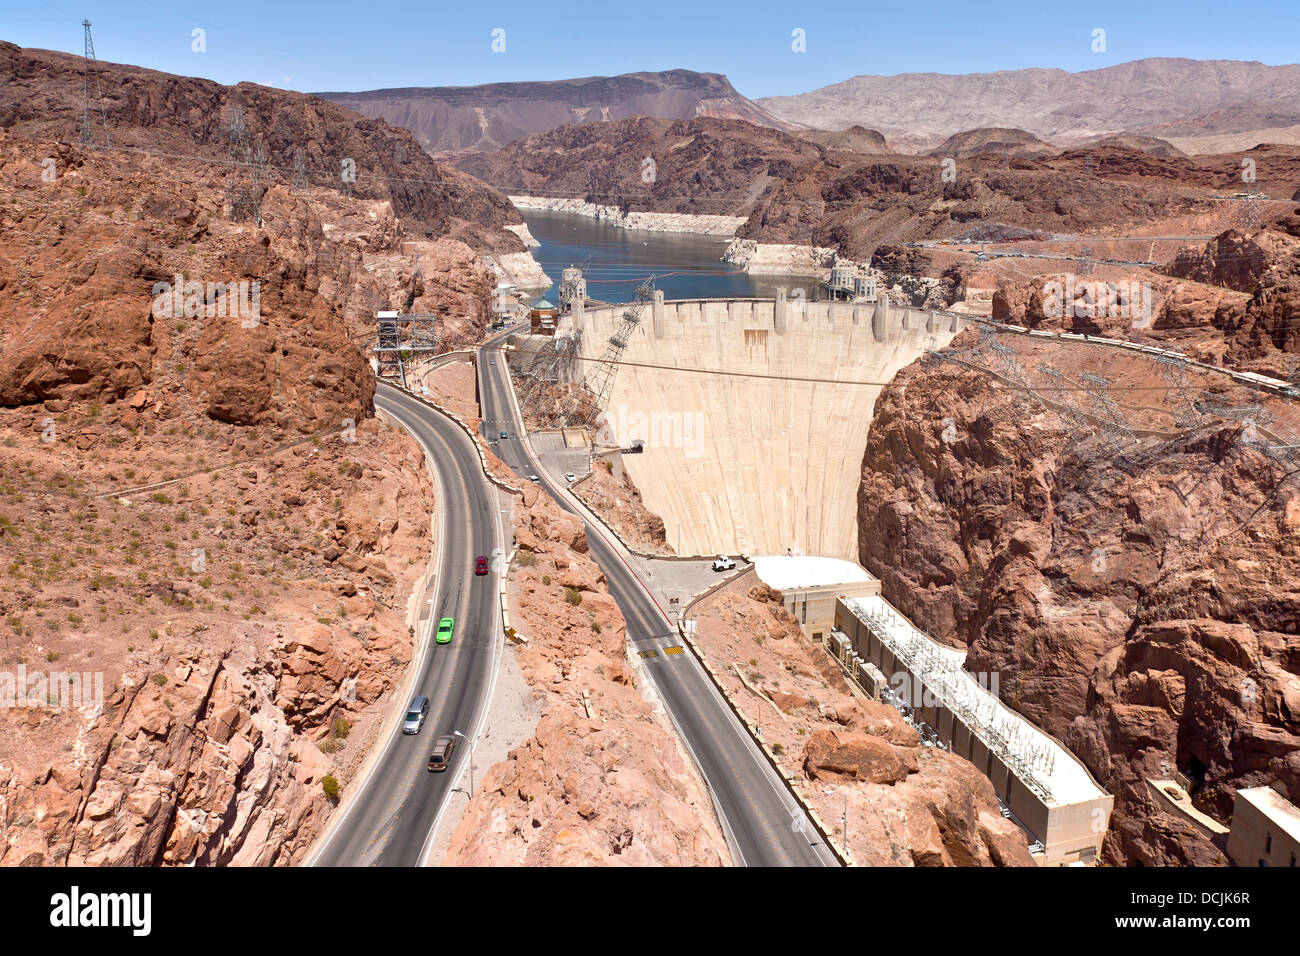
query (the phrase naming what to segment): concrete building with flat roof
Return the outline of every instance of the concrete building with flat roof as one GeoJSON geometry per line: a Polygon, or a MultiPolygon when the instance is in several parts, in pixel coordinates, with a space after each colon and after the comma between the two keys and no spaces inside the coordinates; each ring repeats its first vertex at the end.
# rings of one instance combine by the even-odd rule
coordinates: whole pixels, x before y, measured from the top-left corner
{"type": "Polygon", "coordinates": [[[1296,867],[1300,852],[1300,809],[1279,791],[1269,785],[1237,790],[1227,843],[1227,855],[1239,866],[1264,867],[1296,867]]]}
{"type": "Polygon", "coordinates": [[[760,580],[774,589],[782,592],[786,609],[799,620],[805,633],[819,643],[834,624],[837,598],[880,594],[880,581],[855,562],[832,557],[788,555],[784,556],[756,556],[751,559],[760,580]]]}

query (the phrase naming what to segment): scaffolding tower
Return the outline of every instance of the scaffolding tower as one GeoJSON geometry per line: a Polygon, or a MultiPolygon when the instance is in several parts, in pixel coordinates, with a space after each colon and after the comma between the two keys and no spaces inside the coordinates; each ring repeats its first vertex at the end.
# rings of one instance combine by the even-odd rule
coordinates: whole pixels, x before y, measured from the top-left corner
{"type": "Polygon", "coordinates": [[[377,313],[377,343],[375,348],[379,377],[399,381],[405,388],[407,365],[417,363],[421,357],[437,353],[435,314],[405,314],[394,311],[382,311],[377,313]]]}

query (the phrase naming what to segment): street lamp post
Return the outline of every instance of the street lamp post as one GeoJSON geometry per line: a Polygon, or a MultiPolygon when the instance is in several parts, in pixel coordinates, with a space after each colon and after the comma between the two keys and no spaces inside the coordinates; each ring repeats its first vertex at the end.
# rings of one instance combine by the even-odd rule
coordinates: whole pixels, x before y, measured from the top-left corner
{"type": "Polygon", "coordinates": [[[469,748],[470,774],[471,785],[468,792],[468,796],[471,800],[474,792],[474,773],[473,750],[473,744],[467,736],[458,731],[453,731],[454,735],[464,740],[469,748]]]}

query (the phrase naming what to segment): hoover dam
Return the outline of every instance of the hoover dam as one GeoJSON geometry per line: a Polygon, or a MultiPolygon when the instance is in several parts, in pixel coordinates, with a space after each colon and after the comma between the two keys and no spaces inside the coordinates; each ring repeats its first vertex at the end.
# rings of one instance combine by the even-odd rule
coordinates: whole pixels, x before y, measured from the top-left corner
{"type": "MultiPolygon", "coordinates": [[[[944,347],[958,330],[959,317],[869,302],[802,301],[779,292],[774,299],[710,299],[665,301],[660,291],[630,330],[609,398],[604,439],[625,447],[644,442],[644,453],[624,456],[624,467],[643,495],[645,505],[663,518],[668,542],[679,555],[806,553],[857,560],[857,490],[875,398],[896,373],[928,350],[944,347]]],[[[580,328],[582,367],[590,369],[623,326],[627,305],[576,310],[560,320],[558,333],[580,328]]]]}

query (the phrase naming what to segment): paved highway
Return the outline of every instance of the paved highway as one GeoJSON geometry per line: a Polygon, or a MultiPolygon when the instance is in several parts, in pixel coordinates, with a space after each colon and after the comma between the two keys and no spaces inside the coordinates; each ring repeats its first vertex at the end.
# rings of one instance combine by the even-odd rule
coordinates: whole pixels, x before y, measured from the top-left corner
{"type": "MultiPolygon", "coordinates": [[[[437,820],[468,757],[468,747],[460,740],[448,771],[433,774],[425,768],[434,737],[458,731],[475,739],[496,669],[496,657],[501,645],[497,573],[477,577],[472,566],[476,555],[490,556],[497,545],[499,516],[496,492],[484,479],[478,454],[468,436],[454,423],[397,390],[381,383],[374,404],[399,422],[426,450],[438,471],[441,495],[435,506],[440,519],[443,556],[425,636],[427,647],[416,665],[418,676],[408,697],[423,693],[430,698],[430,713],[419,735],[402,735],[399,720],[365,778],[350,785],[362,790],[349,796],[341,817],[308,861],[313,865],[420,865],[437,820]],[[445,615],[456,619],[455,636],[450,644],[435,645],[431,629],[445,615]]],[[[465,793],[456,790],[454,799],[467,800],[465,793]]],[[[405,709],[409,698],[397,703],[405,709]]]]}
{"type": "Polygon", "coordinates": [[[627,621],[628,636],[637,652],[657,651],[643,662],[657,692],[710,787],[736,864],[756,866],[796,866],[837,865],[835,858],[742,727],[691,652],[664,654],[664,648],[680,645],[672,625],[603,530],[592,526],[549,478],[519,437],[523,431],[510,398],[509,371],[499,345],[508,331],[487,342],[481,355],[492,361],[479,362],[479,387],[484,435],[495,443],[498,456],[519,475],[539,474],[541,484],[565,510],[584,518],[591,554],[607,577],[610,591],[627,621]],[[498,436],[504,429],[510,437],[501,441],[498,436]]]}

